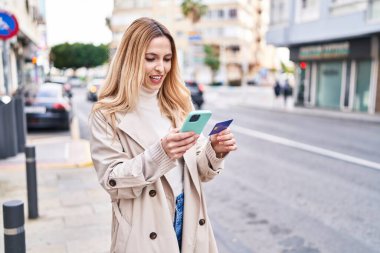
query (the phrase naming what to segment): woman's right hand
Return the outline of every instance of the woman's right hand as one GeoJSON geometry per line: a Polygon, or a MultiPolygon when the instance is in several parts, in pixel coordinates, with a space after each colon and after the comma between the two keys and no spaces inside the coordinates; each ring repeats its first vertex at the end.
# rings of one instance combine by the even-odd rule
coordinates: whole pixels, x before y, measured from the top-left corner
{"type": "Polygon", "coordinates": [[[166,135],[161,141],[162,146],[165,152],[171,160],[172,159],[177,159],[183,156],[186,151],[196,144],[197,140],[199,137],[199,135],[194,133],[195,132],[179,132],[179,128],[175,128],[170,130],[169,134],[166,135]]]}

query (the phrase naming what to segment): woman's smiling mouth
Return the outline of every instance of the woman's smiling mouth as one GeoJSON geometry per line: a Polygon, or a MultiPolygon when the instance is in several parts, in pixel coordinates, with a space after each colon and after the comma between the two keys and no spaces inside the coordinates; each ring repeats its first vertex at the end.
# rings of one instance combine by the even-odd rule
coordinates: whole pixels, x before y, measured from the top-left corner
{"type": "Polygon", "coordinates": [[[149,77],[152,83],[157,84],[161,83],[161,81],[163,77],[163,75],[153,75],[149,76],[149,77]]]}

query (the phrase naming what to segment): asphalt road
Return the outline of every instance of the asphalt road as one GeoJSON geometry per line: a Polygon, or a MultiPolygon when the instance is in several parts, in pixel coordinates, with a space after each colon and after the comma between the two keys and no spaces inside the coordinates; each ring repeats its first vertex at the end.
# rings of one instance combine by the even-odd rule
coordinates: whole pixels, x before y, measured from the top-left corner
{"type": "MultiPolygon", "coordinates": [[[[222,106],[218,100],[218,105],[206,104],[204,108],[213,111],[212,122],[234,118],[231,128],[235,134],[240,148],[226,159],[226,168],[220,176],[205,185],[207,195],[209,214],[214,227],[221,253],[245,253],[249,252],[272,253],[344,253],[365,253],[380,252],[380,124],[353,120],[328,118],[329,117],[304,115],[234,106],[222,106]]],[[[76,89],[74,96],[75,108],[79,121],[82,138],[88,139],[88,115],[93,103],[85,101],[84,89],[76,89]]],[[[210,123],[204,132],[207,133],[212,127],[210,123]]]]}

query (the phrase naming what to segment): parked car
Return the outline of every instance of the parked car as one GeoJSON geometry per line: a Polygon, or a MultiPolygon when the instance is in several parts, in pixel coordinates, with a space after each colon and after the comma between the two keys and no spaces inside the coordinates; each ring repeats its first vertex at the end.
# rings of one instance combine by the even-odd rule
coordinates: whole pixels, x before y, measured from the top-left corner
{"type": "Polygon", "coordinates": [[[198,82],[192,81],[186,81],[185,84],[186,86],[189,90],[191,94],[191,98],[194,105],[196,109],[201,109],[204,102],[204,98],[203,96],[204,90],[204,86],[201,84],[196,83],[198,82]]]}
{"type": "Polygon", "coordinates": [[[28,97],[25,98],[25,111],[27,122],[27,128],[45,128],[54,127],[69,130],[72,117],[72,111],[71,104],[69,98],[65,94],[62,85],[55,83],[45,83],[40,86],[37,91],[32,93],[28,93],[28,97]]]}
{"type": "Polygon", "coordinates": [[[72,87],[70,83],[69,82],[68,78],[64,76],[49,76],[45,81],[45,83],[54,83],[59,84],[63,87],[65,95],[66,95],[70,98],[71,98],[73,94],[72,89],[72,87]]]}
{"type": "Polygon", "coordinates": [[[72,87],[83,87],[85,86],[85,82],[80,78],[75,76],[73,76],[69,78],[68,81],[68,82],[71,86],[72,87]]]}
{"type": "Polygon", "coordinates": [[[104,83],[105,79],[103,78],[95,78],[88,84],[87,89],[87,100],[91,101],[95,101],[94,102],[98,100],[98,95],[100,90],[104,83]]]}

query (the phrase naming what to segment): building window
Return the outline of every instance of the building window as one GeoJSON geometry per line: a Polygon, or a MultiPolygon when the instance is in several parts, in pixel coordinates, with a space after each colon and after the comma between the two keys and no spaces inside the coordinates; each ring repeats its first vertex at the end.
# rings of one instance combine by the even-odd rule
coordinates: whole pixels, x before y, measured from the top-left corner
{"type": "Polygon", "coordinates": [[[25,0],[25,7],[28,14],[29,12],[29,0],[25,0]]]}
{"type": "Polygon", "coordinates": [[[218,10],[218,18],[222,18],[220,19],[224,18],[224,11],[225,10],[222,9],[218,10]]]}
{"type": "Polygon", "coordinates": [[[316,102],[318,107],[328,108],[335,109],[339,109],[340,107],[341,86],[342,80],[342,62],[322,62],[318,64],[318,69],[317,92],[316,102]]]}
{"type": "Polygon", "coordinates": [[[288,19],[288,1],[282,0],[273,0],[271,1],[270,10],[270,22],[272,25],[284,23],[287,23],[288,19]]]}
{"type": "Polygon", "coordinates": [[[370,0],[369,3],[369,11],[368,9],[369,15],[369,19],[375,19],[379,20],[380,18],[380,0],[370,0]]]}
{"type": "Polygon", "coordinates": [[[354,101],[354,108],[352,108],[356,111],[364,112],[368,112],[368,109],[370,97],[370,93],[369,89],[370,85],[371,69],[371,60],[362,60],[357,62],[357,73],[355,94],[354,101]]]}
{"type": "Polygon", "coordinates": [[[296,8],[296,12],[295,19],[296,23],[299,23],[313,21],[318,19],[320,15],[320,0],[299,0],[295,3],[297,3],[296,8]]]}
{"type": "Polygon", "coordinates": [[[350,13],[354,13],[364,11],[366,11],[368,7],[367,5],[367,1],[359,0],[333,0],[330,5],[330,13],[335,16],[340,15],[345,15],[350,13]]]}
{"type": "Polygon", "coordinates": [[[229,9],[229,17],[232,18],[236,18],[237,16],[237,9],[229,9]]]}
{"type": "Polygon", "coordinates": [[[302,0],[302,7],[303,9],[307,8],[307,0],[302,0]]]}
{"type": "Polygon", "coordinates": [[[231,46],[227,46],[226,48],[228,51],[232,51],[231,52],[236,54],[237,53],[240,51],[240,46],[238,45],[229,45],[231,46]]]}
{"type": "Polygon", "coordinates": [[[346,68],[346,73],[345,86],[344,97],[343,106],[346,108],[350,107],[349,106],[350,91],[351,75],[351,61],[347,61],[346,68]]]}
{"type": "Polygon", "coordinates": [[[212,18],[212,13],[209,9],[209,11],[207,11],[206,16],[209,20],[210,19],[212,18]]]}

